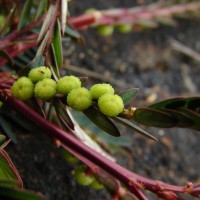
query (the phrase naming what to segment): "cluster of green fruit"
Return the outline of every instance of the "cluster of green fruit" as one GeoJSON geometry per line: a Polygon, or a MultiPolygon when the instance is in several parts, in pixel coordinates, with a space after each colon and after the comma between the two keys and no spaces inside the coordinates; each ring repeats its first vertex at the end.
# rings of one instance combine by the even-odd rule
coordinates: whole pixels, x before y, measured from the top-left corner
{"type": "Polygon", "coordinates": [[[83,111],[90,107],[94,102],[97,102],[99,108],[102,113],[108,116],[112,117],[117,115],[123,111],[124,107],[123,101],[121,97],[116,94],[114,94],[114,90],[111,85],[105,83],[101,84],[96,84],[92,86],[89,91],[87,88],[81,87],[81,82],[79,78],[74,76],[65,76],[61,78],[56,82],[55,80],[51,79],[52,74],[50,69],[44,66],[32,69],[29,73],[27,77],[22,77],[15,81],[11,89],[13,96],[21,100],[25,101],[29,99],[34,95],[35,97],[45,101],[47,100],[51,100],[57,93],[66,96],[66,100],[68,105],[76,110],[83,111]]]}

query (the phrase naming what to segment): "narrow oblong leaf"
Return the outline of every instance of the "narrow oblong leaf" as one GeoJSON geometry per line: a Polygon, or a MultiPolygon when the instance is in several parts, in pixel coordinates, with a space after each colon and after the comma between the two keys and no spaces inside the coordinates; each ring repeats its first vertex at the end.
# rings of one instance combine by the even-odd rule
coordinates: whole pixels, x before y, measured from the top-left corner
{"type": "Polygon", "coordinates": [[[18,186],[18,182],[15,180],[1,179],[0,177],[0,187],[15,188],[19,187],[18,186]]]}
{"type": "Polygon", "coordinates": [[[173,116],[175,119],[176,117],[177,122],[176,127],[186,127],[190,128],[188,127],[192,126],[193,123],[191,119],[187,117],[187,115],[183,113],[178,110],[164,109],[159,109],[160,111],[164,111],[164,112],[169,114],[173,116]]]}
{"type": "Polygon", "coordinates": [[[22,180],[16,168],[12,162],[9,156],[6,152],[5,150],[1,149],[0,150],[0,179],[9,180],[13,180],[17,181],[18,185],[18,187],[22,188],[23,186],[22,180]]]}
{"type": "Polygon", "coordinates": [[[4,118],[0,116],[0,125],[1,127],[11,140],[15,143],[17,143],[17,140],[15,134],[12,129],[10,125],[4,118]]]}
{"type": "Polygon", "coordinates": [[[70,117],[67,112],[65,107],[62,102],[58,99],[55,99],[54,102],[54,104],[57,114],[61,116],[62,118],[73,131],[74,129],[74,125],[70,117]]]}
{"type": "Polygon", "coordinates": [[[175,119],[172,115],[171,115],[162,111],[152,109],[148,108],[139,108],[134,111],[134,113],[133,120],[140,124],[147,126],[159,127],[168,128],[174,127],[177,123],[176,117],[175,119]]]}
{"type": "Polygon", "coordinates": [[[119,95],[122,99],[124,104],[125,105],[131,102],[133,99],[138,93],[139,89],[137,88],[133,88],[129,89],[119,94],[119,95]]]}
{"type": "Polygon", "coordinates": [[[5,136],[1,134],[0,135],[0,149],[2,145],[3,145],[6,140],[6,136],[5,136]]]}
{"type": "Polygon", "coordinates": [[[197,113],[191,110],[185,108],[181,108],[180,111],[186,115],[193,123],[191,124],[193,125],[188,128],[196,130],[200,131],[200,122],[199,124],[200,120],[200,114],[197,113]]]}
{"type": "Polygon", "coordinates": [[[138,126],[130,121],[127,120],[119,117],[115,117],[114,120],[116,120],[120,123],[124,125],[129,128],[130,128],[139,133],[147,137],[156,141],[157,141],[157,138],[156,138],[149,133],[138,126]]]}
{"type": "Polygon", "coordinates": [[[81,37],[80,33],[75,30],[74,31],[71,27],[67,26],[66,25],[65,32],[66,34],[71,37],[75,39],[80,40],[81,38],[81,37]]]}
{"type": "Polygon", "coordinates": [[[35,18],[36,21],[41,15],[42,13],[46,8],[47,6],[47,0],[44,0],[40,1],[40,2],[37,8],[38,8],[37,11],[35,18]]]}
{"type": "Polygon", "coordinates": [[[17,29],[18,30],[20,30],[28,21],[30,14],[30,12],[33,0],[27,0],[25,3],[24,7],[23,8],[19,23],[17,29]]]}
{"type": "Polygon", "coordinates": [[[151,105],[147,108],[155,109],[168,108],[170,108],[170,104],[172,108],[173,106],[171,105],[177,106],[175,107],[179,106],[180,108],[180,103],[179,105],[175,103],[183,100],[185,99],[183,98],[171,98],[173,99],[168,99],[151,105]]]}
{"type": "Polygon", "coordinates": [[[120,133],[118,129],[110,119],[104,115],[99,111],[93,107],[91,107],[85,111],[84,112],[85,115],[95,124],[100,128],[109,134],[113,136],[118,137],[120,136],[120,133]]]}
{"type": "Polygon", "coordinates": [[[23,189],[23,190],[18,189],[14,188],[12,188],[0,187],[0,199],[14,200],[18,199],[19,200],[45,200],[45,199],[42,195],[34,193],[34,192],[26,190],[23,189]]]}
{"type": "Polygon", "coordinates": [[[21,76],[27,76],[29,71],[33,68],[40,67],[38,66],[43,66],[44,64],[44,57],[41,55],[37,55],[28,65],[21,70],[19,71],[18,75],[21,76]]]}
{"type": "Polygon", "coordinates": [[[55,11],[55,6],[53,5],[52,4],[49,8],[48,12],[43,23],[42,27],[40,31],[40,33],[38,37],[37,43],[39,43],[42,39],[46,33],[52,21],[52,19],[51,21],[53,15],[55,11]]]}
{"type": "Polygon", "coordinates": [[[58,66],[58,68],[61,68],[63,61],[62,45],[61,29],[59,20],[57,20],[57,21],[54,32],[54,36],[52,41],[55,53],[55,56],[56,62],[58,66]]]}

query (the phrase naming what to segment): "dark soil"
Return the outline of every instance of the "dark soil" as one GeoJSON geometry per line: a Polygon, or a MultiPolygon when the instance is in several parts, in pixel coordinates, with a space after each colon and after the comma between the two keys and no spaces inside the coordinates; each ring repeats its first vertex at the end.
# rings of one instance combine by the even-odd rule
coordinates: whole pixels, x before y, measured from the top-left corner
{"type": "MultiPolygon", "coordinates": [[[[199,67],[199,62],[193,58],[186,56],[179,52],[173,50],[170,41],[173,39],[194,50],[200,53],[200,22],[193,20],[183,20],[178,19],[177,27],[166,27],[162,26],[157,29],[130,33],[125,35],[115,32],[112,37],[108,37],[104,38],[96,33],[93,29],[81,32],[86,42],[86,46],[81,46],[71,42],[66,42],[64,47],[66,59],[65,64],[78,66],[82,68],[90,70],[102,75],[108,80],[114,80],[113,84],[117,87],[119,91],[132,87],[136,87],[140,88],[139,94],[133,103],[133,106],[146,106],[156,101],[177,96],[194,96],[199,94],[200,90],[199,67]]],[[[123,156],[119,154],[119,163],[139,174],[153,179],[160,180],[174,184],[183,185],[188,181],[196,182],[200,181],[199,165],[200,163],[200,151],[199,147],[200,135],[198,132],[186,129],[163,129],[145,128],[159,139],[158,143],[152,142],[136,133],[124,131],[122,138],[127,136],[132,142],[126,150],[132,154],[133,159],[123,156]]],[[[17,136],[18,140],[18,145],[11,144],[6,148],[10,154],[23,179],[25,187],[43,193],[47,199],[54,200],[62,200],[66,199],[70,200],[111,199],[106,191],[97,192],[89,188],[78,185],[74,180],[71,174],[72,166],[64,161],[60,154],[60,150],[56,148],[52,140],[40,133],[28,134],[22,133],[17,136]]],[[[79,14],[87,8],[92,7],[106,9],[115,7],[136,6],[136,1],[105,0],[97,1],[92,0],[81,2],[75,0],[70,3],[71,15],[79,14]]],[[[84,74],[68,70],[67,73],[83,76],[89,75],[88,86],[92,82],[100,82],[106,80],[98,80],[89,74],[84,74]]],[[[150,199],[158,199],[150,195],[150,199]]]]}

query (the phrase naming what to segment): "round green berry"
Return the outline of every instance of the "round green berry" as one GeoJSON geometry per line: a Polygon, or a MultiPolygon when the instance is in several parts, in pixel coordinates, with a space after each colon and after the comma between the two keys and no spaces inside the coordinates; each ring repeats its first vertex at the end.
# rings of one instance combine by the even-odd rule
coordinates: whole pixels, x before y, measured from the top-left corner
{"type": "Polygon", "coordinates": [[[128,33],[132,31],[132,25],[130,24],[120,24],[116,26],[118,30],[122,33],[128,33]]]}
{"type": "Polygon", "coordinates": [[[97,179],[93,179],[95,180],[90,184],[90,188],[91,187],[96,190],[100,190],[104,189],[104,185],[100,183],[97,179]]]}
{"type": "Polygon", "coordinates": [[[116,116],[123,111],[124,106],[122,98],[120,96],[111,94],[105,94],[99,98],[98,103],[99,108],[102,113],[108,116],[112,117],[116,116]]]}
{"type": "Polygon", "coordinates": [[[103,83],[101,84],[97,84],[93,85],[90,89],[91,95],[92,93],[92,98],[95,99],[97,99],[103,95],[107,93],[110,94],[114,94],[114,90],[110,84],[103,83]]]}
{"type": "Polygon", "coordinates": [[[1,102],[0,100],[0,108],[2,108],[3,104],[2,100],[1,102]]]}
{"type": "Polygon", "coordinates": [[[83,88],[78,88],[71,90],[72,91],[68,94],[67,99],[67,101],[68,105],[77,110],[81,111],[85,110],[91,106],[92,104],[92,98],[91,94],[88,89],[81,87],[83,88]]]}
{"type": "Polygon", "coordinates": [[[51,70],[47,67],[43,66],[40,66],[40,67],[32,69],[29,73],[28,76],[31,80],[35,83],[42,80],[46,78],[51,78],[52,72],[51,74],[51,70]]]}
{"type": "Polygon", "coordinates": [[[49,78],[45,79],[44,79],[36,83],[34,90],[34,93],[36,97],[42,100],[49,100],[53,98],[55,96],[56,92],[57,85],[55,81],[52,79],[47,79],[49,78]]]}
{"type": "Polygon", "coordinates": [[[74,76],[65,76],[61,78],[60,78],[57,83],[57,92],[62,94],[67,95],[72,89],[79,88],[81,87],[81,83],[80,79],[74,76]]]}
{"type": "Polygon", "coordinates": [[[111,36],[112,35],[114,31],[114,27],[110,25],[105,25],[107,26],[103,25],[101,25],[97,27],[97,30],[100,35],[105,36],[111,36]]]}
{"type": "Polygon", "coordinates": [[[88,186],[89,185],[94,181],[94,177],[93,176],[88,174],[88,176],[85,171],[86,171],[86,167],[84,166],[79,166],[81,167],[77,167],[74,172],[75,178],[76,181],[80,184],[84,186],[88,186]]]}
{"type": "Polygon", "coordinates": [[[21,100],[24,101],[25,101],[29,99],[33,96],[34,86],[34,85],[31,80],[32,79],[30,79],[26,77],[22,77],[20,78],[16,81],[14,83],[12,87],[11,86],[12,95],[16,97],[16,98],[21,100]]]}

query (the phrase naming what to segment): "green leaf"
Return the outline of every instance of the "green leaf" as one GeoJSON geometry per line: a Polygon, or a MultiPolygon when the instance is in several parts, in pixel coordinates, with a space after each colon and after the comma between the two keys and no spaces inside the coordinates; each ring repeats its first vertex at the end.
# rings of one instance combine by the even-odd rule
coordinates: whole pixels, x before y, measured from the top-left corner
{"type": "Polygon", "coordinates": [[[190,121],[190,118],[187,117],[187,115],[178,110],[164,109],[160,109],[160,111],[164,111],[164,112],[169,114],[173,116],[177,121],[176,127],[187,127],[185,128],[192,126],[193,123],[191,119],[190,121]]]}
{"type": "Polygon", "coordinates": [[[140,124],[147,126],[159,127],[168,128],[174,127],[177,123],[176,117],[175,119],[172,115],[171,115],[162,111],[160,111],[148,108],[139,108],[134,111],[134,113],[133,120],[140,124]]]}
{"type": "Polygon", "coordinates": [[[200,114],[197,113],[191,110],[183,108],[181,108],[180,111],[186,115],[193,123],[191,124],[193,125],[188,128],[196,130],[200,131],[200,122],[199,124],[200,120],[200,114]]]}
{"type": "Polygon", "coordinates": [[[17,140],[15,134],[12,129],[9,123],[1,116],[0,117],[0,125],[1,127],[4,131],[14,143],[17,143],[17,140]]]}
{"type": "MultiPolygon", "coordinates": [[[[55,61],[56,65],[57,63],[58,68],[61,68],[63,61],[62,45],[61,29],[60,26],[59,20],[57,20],[56,26],[54,32],[54,36],[52,41],[53,47],[53,51],[55,55],[54,57],[55,61]]],[[[58,74],[58,72],[55,73],[58,74]]]]}
{"type": "Polygon", "coordinates": [[[18,186],[18,182],[15,180],[1,179],[0,177],[0,187],[5,187],[9,188],[7,187],[12,188],[17,188],[18,186]]]}
{"type": "Polygon", "coordinates": [[[67,26],[66,25],[65,32],[66,34],[71,37],[77,40],[80,40],[81,39],[81,35],[80,35],[78,31],[77,33],[77,31],[72,29],[71,27],[67,26]]]}
{"type": "Polygon", "coordinates": [[[125,119],[118,117],[114,117],[113,119],[117,121],[123,125],[134,130],[135,131],[147,137],[156,141],[157,141],[157,138],[156,138],[150,134],[146,131],[141,128],[135,124],[125,119]]]}
{"type": "Polygon", "coordinates": [[[28,65],[21,70],[19,71],[18,75],[21,76],[27,76],[29,72],[32,68],[36,68],[40,66],[43,66],[44,64],[44,57],[41,55],[37,55],[28,65]]]}
{"type": "Polygon", "coordinates": [[[1,49],[0,50],[0,57],[1,57],[7,60],[12,67],[14,63],[12,58],[11,58],[7,52],[1,49]]]}
{"type": "Polygon", "coordinates": [[[175,108],[179,107],[183,105],[182,100],[184,100],[184,98],[173,98],[171,99],[165,100],[154,104],[148,107],[149,108],[154,109],[169,108],[169,109],[174,107],[175,108]],[[180,102],[182,103],[179,103],[180,102]]]}
{"type": "Polygon", "coordinates": [[[54,104],[57,114],[61,116],[62,118],[73,131],[74,129],[74,125],[71,119],[66,110],[66,108],[62,102],[58,99],[55,99],[54,102],[54,104]]]}
{"type": "Polygon", "coordinates": [[[118,129],[110,119],[104,115],[99,111],[93,107],[91,107],[85,111],[84,112],[85,115],[95,124],[103,130],[109,134],[113,136],[118,137],[120,136],[120,133],[118,129]]]}
{"type": "Polygon", "coordinates": [[[0,135],[0,149],[2,145],[3,145],[6,140],[6,136],[5,136],[1,134],[0,135]]]}
{"type": "Polygon", "coordinates": [[[48,29],[52,21],[52,18],[55,11],[55,6],[53,5],[52,4],[49,8],[48,12],[43,23],[42,27],[40,31],[40,33],[38,37],[37,43],[39,43],[43,38],[47,32],[48,29]]]}
{"type": "Polygon", "coordinates": [[[0,179],[7,180],[13,180],[17,181],[18,185],[18,187],[22,187],[22,182],[21,177],[20,177],[18,172],[11,160],[9,156],[5,151],[6,150],[0,149],[0,179]]]}
{"type": "Polygon", "coordinates": [[[47,0],[44,0],[40,1],[40,2],[38,6],[37,12],[35,17],[35,21],[36,20],[40,17],[42,13],[47,7],[47,0]]]}
{"type": "Polygon", "coordinates": [[[124,105],[125,105],[131,102],[133,99],[138,93],[139,89],[137,88],[132,88],[130,89],[129,89],[119,94],[119,95],[122,99],[124,103],[124,105]]]}
{"type": "Polygon", "coordinates": [[[12,188],[0,187],[0,199],[13,200],[44,200],[45,198],[41,195],[35,193],[31,191],[25,190],[16,189],[12,188]]]}
{"type": "Polygon", "coordinates": [[[26,25],[29,19],[31,8],[33,0],[27,0],[25,3],[24,7],[23,8],[19,23],[17,29],[18,30],[19,30],[25,25],[26,25]]]}

